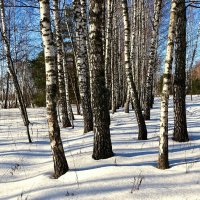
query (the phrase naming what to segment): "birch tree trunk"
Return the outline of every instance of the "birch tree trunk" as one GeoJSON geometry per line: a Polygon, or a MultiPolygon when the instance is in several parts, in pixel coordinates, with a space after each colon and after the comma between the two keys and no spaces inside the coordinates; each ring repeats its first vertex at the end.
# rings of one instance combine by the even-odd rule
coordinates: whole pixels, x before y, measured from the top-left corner
{"type": "Polygon", "coordinates": [[[2,23],[1,26],[2,37],[5,50],[6,55],[6,59],[9,72],[12,77],[15,89],[19,103],[20,108],[23,121],[25,126],[26,126],[29,143],[33,143],[32,142],[29,131],[29,121],[27,112],[25,103],[20,86],[15,71],[13,63],[11,56],[11,53],[9,41],[7,35],[7,31],[5,18],[4,1],[2,0],[0,1],[0,5],[1,23],[2,23]]]}
{"type": "Polygon", "coordinates": [[[120,66],[118,54],[119,45],[118,44],[119,38],[118,40],[119,34],[117,26],[117,18],[118,16],[116,15],[115,29],[114,30],[115,35],[114,50],[115,48],[114,55],[115,59],[114,76],[114,86],[115,90],[116,104],[116,108],[119,109],[120,105],[120,99],[119,82],[120,66]]]}
{"type": "Polygon", "coordinates": [[[56,179],[68,171],[68,165],[66,160],[64,151],[61,138],[60,135],[60,130],[57,118],[56,100],[56,96],[58,91],[57,84],[57,76],[56,57],[52,35],[53,35],[51,31],[50,17],[50,13],[49,0],[39,0],[40,6],[40,23],[41,33],[44,49],[45,59],[46,81],[46,96],[47,116],[50,142],[53,156],[54,166],[54,175],[56,179]]]}
{"type": "Polygon", "coordinates": [[[135,84],[133,80],[132,70],[130,64],[130,53],[129,49],[130,45],[130,31],[129,18],[128,13],[127,0],[121,0],[122,9],[123,13],[124,29],[124,51],[125,65],[125,69],[128,86],[130,90],[130,98],[132,99],[134,107],[135,114],[137,119],[139,131],[138,138],[140,140],[146,140],[147,138],[147,131],[146,126],[142,112],[140,104],[138,97],[138,95],[135,84]]]}
{"type": "Polygon", "coordinates": [[[63,68],[64,72],[65,86],[66,96],[66,100],[68,111],[69,118],[71,122],[72,128],[74,128],[74,122],[73,124],[74,117],[72,107],[70,102],[69,91],[69,69],[68,69],[66,60],[67,60],[64,48],[64,44],[62,43],[63,59],[63,68]]]}
{"type": "Polygon", "coordinates": [[[136,20],[137,10],[136,12],[137,8],[137,0],[134,0],[132,7],[132,13],[133,11],[132,15],[131,34],[131,43],[130,41],[131,45],[130,56],[130,60],[133,76],[134,82],[135,80],[136,68],[135,64],[136,60],[136,54],[135,56],[136,50],[135,52],[136,42],[136,20]]]}
{"type": "Polygon", "coordinates": [[[171,82],[172,68],[173,55],[174,45],[175,25],[176,19],[176,0],[172,0],[170,14],[170,18],[168,34],[167,50],[166,51],[165,65],[163,77],[163,85],[161,97],[161,108],[160,127],[159,148],[158,168],[162,169],[166,169],[169,168],[168,155],[168,105],[170,89],[171,82]]]}
{"type": "Polygon", "coordinates": [[[112,146],[110,134],[110,127],[109,129],[110,121],[110,117],[108,107],[108,94],[107,90],[105,86],[104,59],[103,52],[102,29],[102,20],[101,22],[103,12],[102,11],[104,0],[90,0],[90,8],[89,12],[90,20],[90,32],[89,36],[91,49],[90,50],[90,61],[92,69],[93,74],[93,78],[92,82],[93,86],[92,88],[93,92],[93,99],[92,104],[93,102],[94,125],[94,142],[93,153],[92,157],[96,160],[101,159],[105,159],[113,156],[112,146]]]}
{"type": "Polygon", "coordinates": [[[80,0],[74,0],[75,19],[76,21],[76,41],[77,45],[76,48],[77,56],[76,63],[78,75],[79,85],[79,87],[81,102],[83,114],[84,124],[84,134],[93,130],[93,115],[91,106],[90,85],[89,72],[89,68],[87,50],[87,22],[85,18],[86,14],[82,15],[81,10],[81,4],[80,0]]]}
{"type": "Polygon", "coordinates": [[[158,40],[158,35],[160,16],[161,10],[162,0],[154,0],[154,12],[153,25],[151,42],[149,59],[149,63],[147,75],[146,84],[146,91],[144,105],[144,114],[145,120],[150,120],[150,115],[151,101],[152,93],[153,77],[153,73],[155,69],[156,53],[157,49],[155,48],[157,47],[156,43],[158,40]]]}
{"type": "Polygon", "coordinates": [[[176,0],[177,6],[177,10],[176,15],[177,17],[176,22],[175,43],[175,70],[173,88],[174,88],[173,92],[174,98],[173,97],[174,103],[174,128],[173,139],[176,141],[180,142],[184,142],[189,141],[188,133],[187,129],[186,110],[185,98],[186,96],[186,71],[185,73],[186,67],[186,13],[185,0],[176,0]]]}
{"type": "Polygon", "coordinates": [[[106,88],[108,89],[109,93],[109,101],[110,103],[111,87],[111,37],[112,27],[113,7],[113,0],[107,0],[107,21],[106,25],[105,42],[105,80],[106,88]]]}
{"type": "MultiPolygon", "coordinates": [[[[111,92],[112,90],[111,95],[112,104],[111,102],[112,115],[113,114],[116,112],[116,103],[115,88],[116,90],[115,85],[115,68],[116,64],[115,55],[114,56],[115,52],[115,40],[114,38],[111,42],[111,47],[112,45],[111,52],[111,92]]],[[[114,37],[115,31],[114,33],[114,29],[113,32],[112,37],[114,37]]]]}
{"type": "Polygon", "coordinates": [[[66,97],[66,93],[64,76],[63,63],[63,58],[62,43],[62,39],[60,23],[60,18],[58,8],[58,0],[53,0],[53,10],[55,29],[56,35],[56,39],[57,57],[57,61],[58,75],[59,91],[61,108],[62,118],[62,124],[63,128],[70,127],[71,125],[70,121],[68,117],[68,113],[66,97]]]}
{"type": "MultiPolygon", "coordinates": [[[[10,74],[11,73],[7,73],[6,82],[6,87],[5,96],[4,109],[7,109],[8,107],[8,100],[9,88],[10,74]]],[[[2,92],[2,94],[3,94],[3,93],[2,92]]]]}

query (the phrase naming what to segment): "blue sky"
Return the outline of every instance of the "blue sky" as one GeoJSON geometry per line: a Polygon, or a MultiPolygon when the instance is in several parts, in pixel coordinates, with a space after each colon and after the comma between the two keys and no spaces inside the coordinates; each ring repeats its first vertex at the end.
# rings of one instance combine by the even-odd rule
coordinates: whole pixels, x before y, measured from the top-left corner
{"type": "MultiPolygon", "coordinates": [[[[33,58],[34,57],[42,50],[42,47],[41,42],[42,44],[39,28],[39,9],[33,8],[17,8],[16,11],[16,18],[15,22],[18,28],[17,29],[16,34],[18,39],[27,37],[27,43],[29,51],[29,58],[33,58]]],[[[162,60],[164,61],[165,54],[166,44],[169,16],[169,9],[170,3],[168,3],[168,4],[164,9],[165,16],[165,20],[162,21],[162,29],[160,38],[161,40],[161,44],[159,50],[162,60]]],[[[188,27],[188,31],[190,31],[189,38],[190,36],[192,40],[195,40],[197,29],[198,23],[200,19],[199,9],[192,9],[193,15],[194,17],[193,24],[190,23],[188,27]]],[[[24,4],[35,6],[39,6],[38,1],[36,0],[27,0],[24,4]]],[[[199,43],[197,54],[195,58],[195,60],[200,60],[200,45],[199,43]]],[[[16,4],[20,5],[24,5],[23,1],[19,3],[16,4]]],[[[190,48],[192,44],[192,42],[191,41],[189,44],[190,48]]],[[[68,0],[67,3],[71,3],[73,2],[68,0]]],[[[7,8],[6,7],[7,13],[9,8],[7,8]]],[[[10,10],[13,12],[13,9],[10,10]]],[[[12,34],[12,29],[11,32],[12,34]]]]}

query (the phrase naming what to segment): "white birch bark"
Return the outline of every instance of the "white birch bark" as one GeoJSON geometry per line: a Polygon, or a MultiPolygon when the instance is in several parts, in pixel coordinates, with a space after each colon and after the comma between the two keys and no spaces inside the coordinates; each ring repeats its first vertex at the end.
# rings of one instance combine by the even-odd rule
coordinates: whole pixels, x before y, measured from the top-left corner
{"type": "Polygon", "coordinates": [[[86,19],[83,17],[87,15],[82,15],[81,10],[81,5],[80,0],[74,0],[75,19],[76,21],[76,41],[77,47],[76,45],[77,53],[77,58],[76,63],[78,75],[80,96],[82,108],[84,121],[84,133],[86,133],[93,130],[93,117],[91,105],[90,86],[89,73],[89,69],[87,53],[87,28],[86,19]]]}
{"type": "Polygon", "coordinates": [[[146,91],[144,105],[144,115],[146,120],[150,120],[150,115],[151,99],[152,91],[153,77],[153,73],[155,69],[156,55],[157,48],[158,35],[159,25],[161,10],[162,0],[154,0],[154,12],[153,25],[151,43],[150,49],[149,62],[148,69],[146,83],[146,91]]]}
{"type": "Polygon", "coordinates": [[[47,117],[48,125],[50,142],[53,156],[54,166],[54,174],[55,178],[57,178],[64,174],[64,173],[68,171],[68,165],[66,160],[64,151],[61,138],[60,135],[60,130],[57,118],[56,99],[57,94],[58,90],[57,83],[57,73],[55,48],[54,46],[51,28],[50,17],[50,11],[49,0],[39,0],[40,6],[40,22],[41,34],[43,43],[45,59],[46,81],[46,97],[47,117]]]}
{"type": "Polygon", "coordinates": [[[166,169],[169,168],[168,155],[168,106],[170,87],[171,83],[172,67],[173,55],[174,47],[175,25],[176,13],[175,15],[176,9],[176,1],[172,0],[170,14],[170,20],[169,24],[168,37],[166,53],[165,64],[163,78],[163,85],[161,97],[161,109],[160,126],[159,147],[159,149],[158,168],[162,169],[166,169]]]}
{"type": "Polygon", "coordinates": [[[107,21],[106,25],[105,42],[105,78],[106,88],[111,92],[111,60],[111,36],[112,26],[112,22],[113,10],[112,12],[113,6],[113,0],[107,0],[107,21]]]}
{"type": "Polygon", "coordinates": [[[63,60],[62,43],[62,39],[60,23],[61,19],[60,18],[58,8],[59,10],[58,2],[60,1],[56,0],[53,0],[53,10],[55,29],[56,40],[57,58],[58,77],[59,89],[60,101],[59,101],[61,105],[62,121],[62,125],[64,128],[72,126],[68,117],[68,112],[66,100],[66,94],[65,83],[63,65],[63,60]]]}
{"type": "Polygon", "coordinates": [[[128,11],[127,0],[121,0],[122,9],[123,13],[124,31],[124,51],[125,67],[126,77],[128,86],[130,90],[130,96],[132,100],[134,105],[134,109],[136,116],[138,124],[139,131],[138,138],[140,140],[146,140],[147,138],[147,131],[146,126],[142,112],[140,105],[139,98],[138,100],[138,95],[135,84],[133,80],[132,69],[131,71],[130,62],[130,53],[129,49],[130,45],[130,29],[128,11]]]}
{"type": "Polygon", "coordinates": [[[137,0],[134,0],[132,7],[132,21],[131,26],[132,24],[131,31],[131,44],[130,59],[131,65],[133,76],[134,82],[135,80],[135,69],[136,71],[135,63],[136,57],[135,55],[136,51],[135,53],[136,39],[136,19],[137,11],[136,13],[137,4],[137,0]]]}

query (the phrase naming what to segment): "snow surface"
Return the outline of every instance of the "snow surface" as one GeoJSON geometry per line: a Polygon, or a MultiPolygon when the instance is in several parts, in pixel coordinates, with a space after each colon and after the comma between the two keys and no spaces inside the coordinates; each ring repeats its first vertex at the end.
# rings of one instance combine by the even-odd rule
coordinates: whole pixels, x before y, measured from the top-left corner
{"type": "Polygon", "coordinates": [[[170,102],[169,114],[169,158],[171,168],[166,170],[160,170],[156,168],[158,155],[158,144],[160,109],[160,100],[156,97],[154,107],[152,111],[152,119],[147,121],[148,133],[148,141],[138,141],[137,136],[138,130],[134,112],[124,113],[123,109],[119,109],[117,113],[111,115],[111,129],[114,157],[104,160],[100,160],[96,161],[91,158],[93,141],[93,133],[83,134],[83,121],[81,116],[75,115],[75,129],[69,128],[61,129],[61,133],[67,160],[71,170],[58,179],[52,179],[53,169],[53,165],[48,135],[45,108],[40,108],[28,109],[29,116],[31,123],[31,135],[33,139],[33,144],[29,144],[27,141],[26,131],[21,119],[19,109],[0,110],[0,199],[53,199],[110,200],[122,200],[126,199],[149,200],[200,200],[200,96],[195,96],[192,101],[187,96],[187,106],[188,128],[190,141],[186,143],[179,143],[172,141],[173,123],[173,106],[170,102]]]}

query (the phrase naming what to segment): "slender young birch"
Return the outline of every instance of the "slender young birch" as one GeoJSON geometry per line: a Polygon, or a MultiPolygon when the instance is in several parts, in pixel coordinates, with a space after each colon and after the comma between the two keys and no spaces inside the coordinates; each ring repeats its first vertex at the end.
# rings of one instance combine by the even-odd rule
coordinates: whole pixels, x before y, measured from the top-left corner
{"type": "MultiPolygon", "coordinates": [[[[64,14],[64,18],[67,29],[69,36],[70,41],[73,53],[75,62],[74,66],[76,66],[77,55],[76,54],[74,41],[73,36],[71,32],[67,18],[68,14],[67,16],[67,8],[65,5],[64,14]]],[[[79,100],[77,93],[76,87],[77,89],[75,82],[74,83],[74,78],[72,75],[70,78],[70,73],[68,73],[68,77],[70,81],[71,79],[70,83],[71,82],[75,97],[76,101],[77,113],[77,115],[81,115],[79,100]]]]}
{"type": "Polygon", "coordinates": [[[118,106],[118,91],[119,87],[118,78],[119,73],[118,68],[118,38],[117,33],[118,29],[117,28],[117,24],[118,18],[116,10],[117,6],[114,2],[113,12],[112,29],[111,33],[112,37],[111,46],[111,74],[112,80],[111,78],[112,86],[112,114],[114,114],[115,113],[118,106]]]}
{"type": "Polygon", "coordinates": [[[112,12],[113,6],[113,0],[107,0],[107,16],[105,38],[105,81],[106,87],[108,90],[110,95],[111,89],[111,40],[112,24],[113,10],[112,12]]]}
{"type": "Polygon", "coordinates": [[[45,60],[46,80],[46,98],[47,116],[50,142],[53,156],[54,166],[54,177],[57,178],[59,177],[68,171],[68,165],[66,160],[62,142],[60,135],[60,130],[57,118],[56,99],[57,94],[58,90],[57,85],[57,76],[56,57],[53,40],[53,35],[51,30],[50,15],[50,11],[49,0],[39,0],[40,6],[40,23],[41,33],[44,49],[45,60]]]}
{"type": "Polygon", "coordinates": [[[87,4],[86,2],[88,1],[84,0],[80,0],[81,4],[81,12],[84,25],[85,28],[86,26],[86,29],[84,29],[84,33],[86,37],[86,42],[88,63],[89,71],[90,87],[91,105],[92,103],[92,98],[93,100],[92,95],[92,67],[90,65],[90,49],[89,34],[88,20],[87,9],[87,4]]]}
{"type": "Polygon", "coordinates": [[[138,19],[137,23],[138,27],[137,32],[138,30],[137,46],[137,63],[136,78],[137,76],[136,80],[137,80],[136,84],[136,88],[138,93],[138,98],[140,102],[141,100],[141,79],[142,65],[141,67],[142,59],[141,51],[142,41],[142,29],[141,31],[142,25],[142,1],[144,0],[139,0],[138,3],[138,19]],[[138,42],[139,41],[141,42],[138,42]]]}
{"type": "MultiPolygon", "coordinates": [[[[115,55],[115,49],[116,51],[115,46],[115,38],[113,38],[113,40],[111,42],[111,47],[112,45],[111,50],[111,98],[112,102],[111,105],[112,109],[112,113],[113,115],[116,111],[116,102],[115,87],[115,70],[116,62],[115,57],[114,53],[115,55]]],[[[114,31],[113,29],[113,33],[112,37],[114,37],[114,31]]]]}
{"type": "Polygon", "coordinates": [[[118,41],[119,41],[118,37],[119,39],[119,32],[117,26],[117,22],[118,16],[116,15],[115,17],[116,19],[114,31],[115,35],[114,46],[115,49],[114,54],[115,59],[114,76],[114,86],[115,90],[116,102],[116,108],[119,109],[120,105],[120,98],[119,81],[120,68],[119,61],[118,52],[119,46],[118,41]]]}
{"type": "Polygon", "coordinates": [[[89,35],[90,41],[90,47],[91,45],[90,53],[91,65],[93,74],[93,78],[92,82],[93,86],[92,88],[93,92],[93,99],[92,104],[93,102],[94,125],[94,142],[93,153],[92,157],[96,160],[101,159],[105,159],[113,156],[112,146],[110,132],[110,117],[108,107],[108,102],[107,98],[108,98],[107,90],[105,86],[104,63],[103,49],[102,32],[102,24],[101,26],[102,20],[102,6],[105,0],[90,0],[90,8],[89,12],[90,20],[90,31],[89,35]]]}
{"type": "Polygon", "coordinates": [[[130,44],[131,42],[130,58],[131,65],[134,81],[135,79],[135,54],[136,38],[136,22],[137,6],[137,0],[134,0],[132,7],[132,21],[131,26],[132,24],[131,29],[131,39],[130,44]]]}
{"type": "Polygon", "coordinates": [[[129,49],[130,43],[130,34],[128,10],[127,4],[127,0],[121,0],[122,9],[123,13],[124,29],[124,51],[125,65],[125,69],[128,86],[130,90],[130,96],[133,102],[135,112],[138,124],[139,131],[138,138],[140,140],[146,140],[147,138],[147,131],[146,126],[142,112],[140,104],[138,97],[138,95],[135,84],[133,80],[132,70],[130,64],[130,53],[129,49]]]}
{"type": "Polygon", "coordinates": [[[175,41],[175,70],[173,87],[174,113],[174,128],[173,139],[176,141],[181,142],[185,142],[189,141],[188,133],[187,129],[186,110],[185,98],[186,96],[186,64],[186,15],[185,0],[176,0],[177,6],[177,10],[176,14],[177,18],[176,20],[175,41]]]}
{"type": "Polygon", "coordinates": [[[0,0],[0,6],[1,24],[1,28],[3,43],[6,55],[6,59],[9,72],[12,77],[16,93],[20,108],[23,121],[25,126],[26,126],[28,139],[29,143],[33,143],[32,142],[29,131],[29,121],[25,103],[21,89],[18,81],[17,76],[15,72],[13,61],[11,55],[11,53],[9,41],[7,35],[7,30],[5,18],[4,1],[2,0],[0,0]]]}
{"type": "MultiPolygon", "coordinates": [[[[7,72],[6,83],[6,89],[5,96],[4,109],[7,109],[8,107],[8,98],[9,88],[10,74],[11,73],[7,72]]],[[[2,93],[3,95],[3,92],[2,93]]]]}
{"type": "Polygon", "coordinates": [[[93,130],[93,115],[91,106],[90,85],[89,74],[89,70],[87,52],[87,41],[86,43],[87,35],[87,27],[86,20],[83,16],[81,12],[81,5],[80,0],[74,0],[75,19],[76,21],[76,39],[77,47],[76,45],[77,58],[76,63],[78,75],[79,85],[79,87],[81,102],[83,114],[84,124],[84,134],[93,130]]]}
{"type": "Polygon", "coordinates": [[[163,169],[165,169],[169,168],[168,155],[168,105],[170,88],[171,84],[172,68],[173,55],[174,45],[175,30],[176,16],[176,9],[177,5],[176,4],[176,0],[172,0],[171,4],[170,17],[168,35],[167,48],[166,52],[165,65],[163,77],[163,85],[161,97],[161,108],[160,127],[159,148],[158,168],[163,169]]]}
{"type": "Polygon", "coordinates": [[[72,126],[68,117],[68,113],[66,97],[66,93],[64,76],[63,63],[63,58],[62,43],[62,39],[60,23],[60,18],[58,8],[58,0],[53,0],[53,11],[54,19],[56,40],[57,58],[58,77],[59,89],[60,100],[62,117],[62,125],[64,128],[68,127],[72,126]]]}
{"type": "Polygon", "coordinates": [[[153,73],[155,69],[156,53],[157,49],[155,48],[157,47],[158,35],[159,26],[161,10],[162,0],[154,0],[154,10],[153,25],[151,41],[150,52],[149,59],[149,63],[147,75],[146,84],[146,91],[144,105],[144,114],[145,120],[150,120],[150,113],[151,103],[152,91],[153,77],[153,73]]]}
{"type": "Polygon", "coordinates": [[[69,77],[68,72],[69,74],[68,70],[69,70],[67,66],[67,59],[66,54],[64,48],[64,44],[62,43],[63,59],[63,67],[64,75],[65,83],[66,99],[67,106],[69,118],[71,122],[72,128],[74,128],[74,122],[73,124],[74,117],[72,107],[70,102],[69,91],[69,77]]]}

